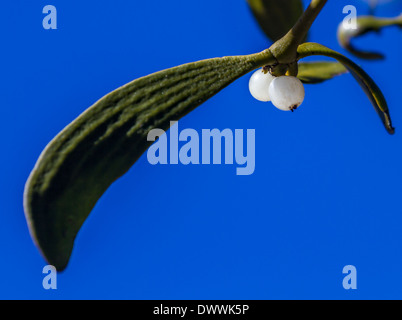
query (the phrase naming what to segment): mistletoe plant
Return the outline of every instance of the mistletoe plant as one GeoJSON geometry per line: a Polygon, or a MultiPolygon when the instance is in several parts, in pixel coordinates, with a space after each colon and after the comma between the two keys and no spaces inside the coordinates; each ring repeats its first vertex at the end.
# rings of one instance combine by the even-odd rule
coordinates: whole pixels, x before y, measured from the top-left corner
{"type": "Polygon", "coordinates": [[[351,39],[359,37],[371,32],[380,32],[383,28],[393,26],[397,26],[402,27],[402,14],[398,16],[393,18],[380,18],[372,16],[362,16],[357,18],[356,23],[356,28],[345,28],[345,26],[342,22],[339,26],[338,31],[338,40],[341,46],[357,57],[364,59],[373,60],[384,59],[384,54],[376,52],[364,51],[358,49],[351,43],[351,39]]]}
{"type": "Polygon", "coordinates": [[[147,149],[152,144],[147,139],[148,132],[155,128],[168,129],[172,120],[177,120],[190,112],[241,76],[257,69],[262,68],[250,82],[250,89],[255,96],[263,100],[271,99],[278,108],[292,111],[301,103],[304,95],[302,83],[318,83],[348,71],[354,76],[367,95],[389,134],[394,133],[386,101],[380,90],[371,78],[358,65],[339,53],[317,43],[305,43],[308,30],[328,0],[312,0],[304,13],[301,0],[249,0],[249,5],[263,29],[274,42],[272,46],[259,53],[243,56],[232,56],[205,60],[187,64],[161,71],[135,80],[106,95],[90,107],[58,134],[44,149],[27,181],[24,192],[24,208],[31,235],[46,260],[60,271],[67,266],[73,247],[76,235],[98,200],[110,185],[125,173],[147,149]],[[339,62],[327,62],[301,63],[301,59],[315,55],[321,55],[333,58],[339,62]]]}

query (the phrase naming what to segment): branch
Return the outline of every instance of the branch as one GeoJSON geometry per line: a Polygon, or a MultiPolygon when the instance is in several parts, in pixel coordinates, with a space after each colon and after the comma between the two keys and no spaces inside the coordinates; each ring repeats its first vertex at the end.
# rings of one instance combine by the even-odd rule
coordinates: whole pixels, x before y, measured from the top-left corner
{"type": "Polygon", "coordinates": [[[297,47],[302,43],[306,36],[308,31],[312,25],[318,15],[328,0],[312,0],[310,4],[296,23],[290,31],[283,37],[271,46],[270,50],[280,64],[289,64],[297,60],[297,47]]]}

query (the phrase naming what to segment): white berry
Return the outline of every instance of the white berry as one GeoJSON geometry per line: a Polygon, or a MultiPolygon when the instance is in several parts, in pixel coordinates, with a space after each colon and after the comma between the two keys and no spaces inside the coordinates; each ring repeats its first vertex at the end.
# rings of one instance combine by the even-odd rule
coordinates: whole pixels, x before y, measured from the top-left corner
{"type": "Polygon", "coordinates": [[[271,83],[269,87],[269,95],[274,106],[281,110],[286,111],[292,111],[302,104],[305,94],[304,88],[302,82],[298,78],[291,76],[282,76],[274,79],[271,83]]]}
{"type": "Polygon", "coordinates": [[[258,69],[260,70],[255,71],[251,77],[249,83],[249,89],[252,96],[256,99],[260,101],[270,101],[269,91],[269,87],[271,83],[275,77],[270,74],[269,72],[265,73],[264,73],[262,69],[258,69]]]}

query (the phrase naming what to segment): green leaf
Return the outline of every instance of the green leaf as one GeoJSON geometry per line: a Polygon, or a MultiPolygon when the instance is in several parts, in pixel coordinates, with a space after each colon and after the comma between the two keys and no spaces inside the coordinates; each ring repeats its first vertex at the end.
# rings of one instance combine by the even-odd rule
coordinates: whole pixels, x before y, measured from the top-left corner
{"type": "Polygon", "coordinates": [[[97,201],[110,185],[130,168],[153,142],[147,140],[148,132],[156,127],[167,131],[170,125],[170,121],[177,120],[184,116],[238,78],[259,67],[274,63],[274,59],[268,49],[258,54],[210,59],[187,64],[162,71],[135,80],[106,95],[83,113],[56,136],[44,149],[28,179],[24,192],[24,209],[30,232],[33,238],[46,260],[60,271],[66,267],[73,248],[74,240],[79,230],[97,201]]]}
{"type": "Polygon", "coordinates": [[[304,43],[298,47],[298,51],[299,59],[314,55],[320,55],[330,57],[336,59],[346,67],[354,77],[362,88],[370,100],[376,111],[380,117],[386,129],[390,134],[394,133],[388,108],[386,101],[381,91],[368,74],[360,67],[352,61],[339,53],[317,43],[304,43]]]}
{"type": "Polygon", "coordinates": [[[303,5],[301,0],[247,0],[248,3],[255,17],[265,34],[274,42],[281,38],[292,28],[303,12],[303,5]]]}
{"type": "Polygon", "coordinates": [[[345,29],[343,22],[339,24],[337,35],[338,41],[343,48],[347,50],[354,55],[360,58],[371,60],[380,59],[384,59],[384,55],[378,52],[369,51],[365,51],[358,49],[352,44],[351,40],[358,37],[362,36],[370,32],[379,32],[382,28],[390,26],[402,26],[402,15],[395,18],[378,18],[371,16],[362,16],[356,19],[357,29],[345,29]]]}
{"type": "Polygon", "coordinates": [[[337,62],[320,61],[318,62],[303,62],[299,63],[298,68],[298,77],[303,83],[310,84],[314,84],[321,83],[334,77],[348,72],[346,68],[342,64],[337,62]]]}

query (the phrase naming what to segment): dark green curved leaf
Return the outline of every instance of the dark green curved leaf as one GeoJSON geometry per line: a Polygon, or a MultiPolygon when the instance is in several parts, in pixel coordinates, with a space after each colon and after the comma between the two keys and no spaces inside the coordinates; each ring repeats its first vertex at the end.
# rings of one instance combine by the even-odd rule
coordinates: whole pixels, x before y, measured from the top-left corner
{"type": "Polygon", "coordinates": [[[247,0],[248,3],[254,15],[260,26],[267,36],[274,42],[281,38],[292,28],[303,12],[303,5],[301,0],[247,0]]]}
{"type": "Polygon", "coordinates": [[[378,52],[369,51],[365,51],[358,49],[352,44],[351,40],[358,37],[362,36],[370,32],[379,32],[382,28],[395,25],[401,27],[402,25],[402,15],[395,18],[378,18],[371,16],[362,16],[357,18],[357,29],[345,29],[342,21],[339,25],[337,35],[340,45],[354,55],[360,58],[371,60],[379,59],[383,59],[384,55],[378,52]]]}
{"type": "Polygon", "coordinates": [[[298,77],[303,83],[310,84],[314,84],[321,83],[334,77],[348,72],[347,70],[341,63],[337,62],[320,61],[318,62],[303,62],[299,63],[298,68],[298,77]]]}
{"type": "Polygon", "coordinates": [[[386,129],[390,134],[394,133],[388,108],[386,101],[381,91],[368,74],[360,67],[352,61],[339,53],[317,43],[304,43],[298,47],[298,51],[299,59],[309,56],[318,55],[328,56],[337,60],[345,66],[351,73],[365,92],[381,119],[386,129]]]}
{"type": "Polygon", "coordinates": [[[153,142],[147,139],[148,132],[154,128],[169,129],[170,121],[178,120],[224,88],[239,77],[263,65],[275,63],[269,50],[265,50],[261,53],[247,56],[239,56],[210,59],[187,64],[162,71],[135,80],[106,95],[84,112],[63,130],[46,146],[29,177],[24,190],[24,209],[30,232],[33,238],[46,260],[60,271],[64,269],[68,263],[76,235],[97,201],[110,185],[127,171],[153,142]]]}

